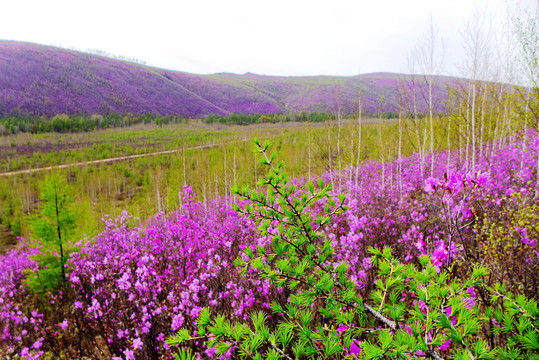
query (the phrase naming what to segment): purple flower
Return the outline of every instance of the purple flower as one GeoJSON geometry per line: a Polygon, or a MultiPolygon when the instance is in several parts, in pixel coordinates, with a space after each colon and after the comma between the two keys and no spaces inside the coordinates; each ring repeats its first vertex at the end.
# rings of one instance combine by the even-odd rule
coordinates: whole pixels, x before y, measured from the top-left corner
{"type": "Polygon", "coordinates": [[[353,355],[357,355],[361,354],[361,349],[360,347],[361,341],[356,340],[354,339],[351,344],[350,346],[349,353],[353,355]]]}
{"type": "Polygon", "coordinates": [[[181,314],[177,314],[179,315],[174,316],[172,320],[172,327],[173,331],[177,331],[183,324],[184,322],[184,318],[181,314]]]}
{"type": "Polygon", "coordinates": [[[466,288],[466,293],[470,295],[472,298],[476,298],[477,296],[475,292],[475,288],[472,286],[470,286],[467,290],[466,288]]]}
{"type": "Polygon", "coordinates": [[[36,350],[41,348],[42,344],[43,338],[39,338],[37,341],[32,344],[31,348],[36,349],[36,350]]]}
{"type": "Polygon", "coordinates": [[[212,358],[215,354],[217,350],[217,348],[215,347],[211,347],[213,348],[210,348],[206,350],[205,349],[205,354],[210,358],[212,358]]]}
{"type": "Polygon", "coordinates": [[[428,308],[424,301],[420,300],[418,301],[418,305],[422,312],[426,314],[428,310],[428,308]]]}
{"type": "Polygon", "coordinates": [[[490,174],[487,172],[478,172],[477,175],[476,179],[477,185],[481,187],[485,187],[488,183],[490,179],[490,174]]]}
{"type": "Polygon", "coordinates": [[[340,324],[338,328],[336,330],[339,335],[346,331],[347,329],[348,331],[349,326],[344,324],[340,324]]]}
{"type": "Polygon", "coordinates": [[[437,188],[440,184],[438,180],[436,178],[430,177],[426,179],[424,183],[424,188],[425,192],[430,193],[435,192],[437,188]]]}
{"type": "Polygon", "coordinates": [[[130,276],[128,273],[124,273],[120,279],[118,279],[118,287],[122,290],[127,290],[131,287],[131,283],[129,281],[130,276]]]}
{"type": "Polygon", "coordinates": [[[451,344],[451,340],[449,339],[445,342],[439,347],[439,350],[444,352],[445,351],[448,349],[451,344]]]}
{"type": "Polygon", "coordinates": [[[137,338],[133,340],[133,349],[137,350],[138,349],[142,349],[143,345],[143,343],[141,339],[139,338],[137,338]]]}
{"type": "Polygon", "coordinates": [[[470,311],[473,310],[474,306],[475,306],[476,302],[473,298],[462,298],[461,300],[463,303],[465,308],[470,311]]]}
{"type": "Polygon", "coordinates": [[[136,359],[134,355],[134,352],[132,351],[133,350],[127,349],[123,351],[124,356],[125,354],[126,360],[134,360],[136,359]]]}

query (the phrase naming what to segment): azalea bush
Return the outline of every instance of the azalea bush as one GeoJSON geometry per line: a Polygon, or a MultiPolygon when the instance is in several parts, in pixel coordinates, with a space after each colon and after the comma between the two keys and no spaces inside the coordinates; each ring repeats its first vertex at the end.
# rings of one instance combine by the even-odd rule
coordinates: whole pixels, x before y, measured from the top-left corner
{"type": "Polygon", "coordinates": [[[21,241],[19,247],[0,257],[0,358],[173,359],[180,348],[201,358],[239,357],[239,346],[223,349],[231,344],[225,332],[218,338],[214,329],[220,316],[233,330],[235,324],[243,324],[256,333],[252,319],[269,331],[257,351],[262,355],[277,350],[270,344],[275,335],[275,346],[294,359],[293,347],[309,356],[312,350],[336,357],[363,356],[386,351],[387,341],[391,340],[390,356],[457,358],[469,350],[474,357],[533,358],[535,341],[538,261],[537,242],[538,205],[535,196],[535,170],[539,138],[531,132],[524,147],[519,138],[507,139],[505,146],[486,144],[475,170],[468,172],[455,153],[436,152],[432,179],[418,154],[386,165],[370,162],[356,168],[322,175],[322,182],[308,185],[301,179],[288,179],[268,155],[278,174],[265,177],[280,190],[252,192],[239,188],[236,200],[241,212],[232,209],[224,198],[202,203],[188,186],[181,190],[181,209],[141,222],[125,213],[116,219],[105,217],[106,230],[94,238],[77,239],[72,246],[81,249],[67,259],[65,289],[36,294],[28,291],[24,283],[28,273],[39,272],[40,264],[33,260],[44,250],[21,241]],[[276,249],[274,237],[296,241],[310,257],[290,253],[292,244],[276,249]],[[299,324],[303,315],[313,340],[298,345],[301,334],[296,327],[286,330],[289,323],[299,324]],[[183,338],[198,338],[171,347],[166,340],[181,329],[183,338]],[[285,330],[291,333],[284,347],[278,334],[285,330]],[[303,305],[308,296],[314,296],[312,308],[303,305]],[[465,331],[469,318],[479,323],[465,331]],[[280,218],[296,221],[279,225],[280,218]],[[456,332],[443,320],[446,315],[456,332]],[[303,280],[284,279],[283,274],[303,280]]]}
{"type": "MultiPolygon", "coordinates": [[[[459,246],[469,268],[463,279],[441,268],[452,263],[450,253],[435,257],[421,256],[418,265],[404,264],[394,258],[390,246],[380,250],[370,247],[371,263],[377,270],[374,290],[366,298],[359,295],[358,284],[348,276],[349,266],[346,261],[336,260],[333,240],[321,230],[331,225],[334,216],[346,210],[344,195],[331,196],[331,185],[307,183],[302,193],[290,182],[282,170],[282,163],[274,164],[274,156],[267,153],[269,145],[254,141],[263,157],[262,161],[271,171],[258,182],[266,191],[234,190],[239,197],[249,201],[242,206],[236,205],[236,210],[258,223],[260,234],[271,239],[266,246],[258,246],[254,252],[249,246],[244,255],[235,261],[242,274],[255,273],[289,295],[286,301],[272,301],[271,310],[252,312],[249,321],[235,323],[222,314],[212,314],[209,308],[205,308],[196,321],[197,329],[192,335],[188,329],[183,329],[169,339],[169,345],[205,344],[207,357],[219,356],[254,359],[328,359],[345,357],[366,359],[453,358],[462,359],[539,358],[539,310],[536,302],[521,295],[516,298],[500,284],[488,289],[484,281],[489,269],[472,261],[463,237],[459,246]],[[317,203],[324,204],[323,211],[316,207],[317,203]]],[[[464,178],[458,174],[445,175],[443,180],[428,178],[424,188],[429,193],[439,191],[451,236],[457,236],[475,215],[467,203],[477,189],[487,184],[488,174],[478,173],[464,178]],[[455,196],[461,200],[455,204],[455,196]]],[[[199,359],[188,346],[179,351],[177,359],[199,359]]],[[[455,251],[455,259],[462,255],[455,251]]]]}

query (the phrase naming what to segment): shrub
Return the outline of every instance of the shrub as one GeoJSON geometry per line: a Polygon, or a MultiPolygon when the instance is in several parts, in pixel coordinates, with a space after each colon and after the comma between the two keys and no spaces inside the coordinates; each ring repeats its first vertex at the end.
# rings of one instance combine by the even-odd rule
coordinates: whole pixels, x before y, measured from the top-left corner
{"type": "MultiPolygon", "coordinates": [[[[420,256],[418,264],[405,264],[394,258],[390,246],[381,250],[370,248],[372,266],[377,270],[375,288],[366,298],[359,296],[358,284],[349,278],[347,261],[336,261],[332,239],[321,230],[331,224],[333,217],[346,209],[344,195],[331,196],[331,185],[307,183],[301,193],[282,171],[282,163],[274,164],[274,155],[267,154],[269,145],[255,141],[264,165],[269,167],[269,173],[258,182],[266,191],[234,190],[240,198],[250,200],[242,206],[235,205],[237,211],[255,220],[262,236],[272,239],[266,246],[258,246],[255,252],[248,246],[244,256],[234,261],[243,274],[254,273],[286,292],[287,301],[272,301],[271,313],[264,311],[253,312],[247,322],[235,322],[220,314],[213,316],[208,307],[203,310],[196,321],[196,330],[192,335],[188,329],[183,329],[169,339],[169,344],[185,346],[178,351],[176,359],[192,359],[197,358],[186,345],[202,341],[208,344],[205,353],[198,356],[259,359],[323,359],[352,358],[369,359],[452,358],[456,359],[539,358],[539,311],[536,302],[522,295],[514,296],[499,285],[487,289],[483,279],[490,273],[485,266],[469,263],[470,272],[462,279],[434,264],[430,256],[420,256]],[[324,204],[322,212],[316,206],[324,204]]],[[[430,192],[443,184],[428,181],[430,192]]],[[[447,214],[459,226],[460,215],[447,214]]]]}

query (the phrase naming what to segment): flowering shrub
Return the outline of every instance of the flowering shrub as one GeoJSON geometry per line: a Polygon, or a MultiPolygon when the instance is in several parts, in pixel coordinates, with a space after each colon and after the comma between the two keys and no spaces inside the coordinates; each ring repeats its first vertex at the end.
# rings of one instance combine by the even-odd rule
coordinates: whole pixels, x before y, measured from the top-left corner
{"type": "Polygon", "coordinates": [[[248,278],[239,278],[231,265],[233,261],[248,243],[256,243],[255,234],[248,220],[238,218],[234,212],[222,204],[215,202],[216,211],[207,213],[195,199],[190,187],[185,187],[183,193],[184,211],[169,218],[158,216],[155,222],[144,228],[130,226],[131,219],[126,214],[115,221],[107,220],[107,229],[93,243],[89,243],[80,253],[72,258],[70,280],[77,300],[74,304],[75,314],[83,319],[88,329],[104,338],[109,354],[137,358],[158,356],[171,329],[176,330],[183,326],[190,328],[204,306],[212,306],[228,313],[233,318],[242,319],[246,314],[246,310],[265,301],[273,294],[264,282],[248,278]]]}
{"type": "MultiPolygon", "coordinates": [[[[333,214],[330,222],[317,229],[321,246],[331,243],[332,256],[325,259],[332,270],[347,262],[344,273],[357,295],[357,304],[367,305],[383,317],[377,318],[364,307],[343,306],[342,314],[357,314],[357,320],[337,325],[337,319],[323,320],[319,311],[322,299],[316,303],[311,324],[327,325],[321,344],[343,334],[351,343],[339,343],[344,352],[369,354],[368,344],[383,350],[387,329],[395,344],[418,343],[418,351],[432,350],[444,358],[465,350],[451,331],[437,322],[445,316],[456,319],[455,331],[464,331],[464,320],[476,315],[480,324],[480,332],[463,335],[462,340],[474,355],[476,345],[480,354],[485,348],[476,344],[474,336],[487,342],[488,353],[496,349],[499,358],[533,358],[532,343],[524,346],[523,338],[533,339],[534,301],[538,295],[536,275],[539,271],[537,218],[539,209],[534,194],[536,160],[539,138],[530,133],[525,153],[519,139],[509,139],[506,146],[494,148],[487,144],[475,171],[465,171],[455,154],[437,153],[433,178],[428,181],[416,155],[385,166],[385,180],[382,176],[382,165],[372,162],[362,165],[356,178],[356,169],[323,175],[323,183],[333,182],[336,187],[308,204],[315,228],[318,215],[322,218],[333,200],[340,204],[337,194],[346,194],[343,205],[348,211],[333,214]],[[412,275],[424,273],[423,278],[403,278],[383,272],[389,265],[412,275]],[[427,301],[421,298],[421,286],[433,288],[436,281],[444,283],[439,290],[429,289],[427,301]],[[487,277],[483,268],[474,278],[474,263],[478,262],[490,270],[487,277]],[[406,311],[398,322],[395,314],[403,303],[406,311]],[[391,245],[392,252],[373,253],[369,249],[381,249],[391,245]],[[391,321],[397,322],[399,331],[392,330],[391,321]],[[455,312],[447,315],[449,301],[455,312]],[[412,336],[405,328],[410,325],[412,336]]],[[[256,256],[258,247],[272,251],[272,237],[278,234],[280,227],[270,224],[263,236],[255,228],[255,219],[244,218],[218,198],[205,208],[187,186],[181,193],[183,206],[177,213],[157,216],[143,225],[125,214],[117,219],[105,218],[107,229],[96,238],[80,240],[81,252],[72,254],[67,263],[67,288],[63,293],[30,294],[24,288],[25,270],[36,271],[38,265],[30,259],[41,251],[23,244],[0,258],[0,358],[22,358],[172,359],[177,351],[166,344],[167,337],[183,328],[192,335],[200,336],[197,322],[206,306],[212,314],[222,314],[231,324],[250,321],[250,313],[261,311],[266,314],[265,326],[272,330],[283,318],[271,310],[272,301],[287,309],[293,290],[262,277],[259,269],[248,267],[243,275],[233,261],[239,258],[252,263],[249,250],[256,256]]],[[[188,343],[189,348],[202,357],[211,358],[216,350],[200,339],[188,343]]],[[[287,184],[297,186],[290,198],[299,195],[300,180],[290,180],[287,184]]],[[[243,200],[238,200],[239,207],[254,206],[243,200]]],[[[337,288],[331,295],[337,300],[341,289],[337,288]]],[[[425,355],[405,353],[417,358],[425,355]]],[[[317,193],[325,187],[314,187],[317,193]]]]}
{"type": "MultiPolygon", "coordinates": [[[[274,165],[272,156],[267,155],[268,144],[262,145],[255,141],[270,172],[258,182],[268,190],[264,192],[235,189],[238,196],[251,201],[235,208],[257,222],[262,236],[271,236],[271,242],[256,249],[247,248],[245,255],[234,263],[246,274],[252,272],[290,294],[286,301],[272,301],[270,312],[264,310],[252,313],[249,322],[233,322],[221,313],[212,318],[210,309],[205,308],[196,321],[197,327],[194,336],[185,328],[169,339],[170,345],[184,345],[190,342],[207,341],[206,357],[212,358],[216,355],[227,358],[272,359],[333,359],[342,357],[360,359],[400,359],[421,358],[494,359],[499,355],[510,359],[539,357],[539,310],[537,302],[522,295],[515,298],[499,284],[487,289],[483,280],[488,274],[488,268],[471,262],[466,245],[462,243],[470,270],[463,278],[440,269],[443,262],[451,259],[444,250],[440,255],[437,247],[432,257],[437,263],[431,262],[429,256],[419,257],[419,265],[404,265],[393,257],[391,248],[387,247],[382,251],[370,247],[371,263],[378,270],[374,289],[367,298],[359,296],[358,285],[347,273],[349,267],[347,261],[335,261],[333,240],[321,230],[330,224],[334,215],[346,210],[344,195],[339,195],[337,202],[330,194],[331,186],[318,182],[318,190],[311,182],[305,185],[306,191],[299,192],[282,171],[282,164],[274,165]],[[315,204],[324,203],[324,211],[317,211],[315,204]],[[276,319],[268,322],[269,312],[276,319]],[[477,298],[476,289],[481,295],[481,300],[477,298]]],[[[448,194],[457,195],[467,187],[473,190],[486,185],[489,174],[477,173],[464,178],[458,174],[445,175],[443,180],[430,178],[425,181],[425,190],[432,193],[441,188],[441,198],[448,221],[458,229],[463,217],[465,222],[475,216],[466,203],[467,193],[457,205],[448,194]]],[[[177,359],[196,359],[201,357],[199,350],[197,357],[189,348],[180,348],[177,359]]]]}
{"type": "Polygon", "coordinates": [[[25,246],[18,249],[12,250],[0,259],[0,344],[4,345],[0,349],[0,358],[11,357],[19,351],[21,356],[26,356],[30,359],[39,357],[44,353],[42,349],[43,339],[40,335],[40,331],[43,321],[43,314],[26,302],[27,298],[27,293],[22,284],[25,277],[24,273],[29,270],[37,270],[37,263],[29,258],[39,253],[37,249],[25,246]]]}

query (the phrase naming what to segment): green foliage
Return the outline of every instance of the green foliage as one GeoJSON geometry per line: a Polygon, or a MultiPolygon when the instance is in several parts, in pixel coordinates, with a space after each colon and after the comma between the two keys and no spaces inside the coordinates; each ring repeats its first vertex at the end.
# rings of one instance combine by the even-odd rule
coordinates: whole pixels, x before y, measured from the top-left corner
{"type": "MultiPolygon", "coordinates": [[[[491,283],[500,282],[512,288],[517,288],[523,293],[532,297],[537,295],[534,286],[537,275],[526,267],[527,262],[522,260],[530,257],[529,249],[524,245],[528,239],[539,239],[539,205],[535,202],[528,203],[521,192],[515,192],[503,198],[503,204],[493,215],[494,209],[488,209],[482,217],[481,221],[474,225],[478,240],[477,242],[476,257],[482,259],[489,258],[492,275],[490,279],[491,283]],[[512,275],[508,277],[506,273],[507,268],[511,269],[512,275]]],[[[533,194],[533,189],[528,191],[533,194]]]]}
{"type": "Polygon", "coordinates": [[[260,113],[250,114],[240,114],[236,113],[228,116],[221,116],[214,114],[210,114],[204,118],[204,122],[208,124],[218,123],[223,124],[235,124],[244,125],[262,123],[271,123],[296,121],[301,122],[322,122],[335,119],[335,115],[322,112],[317,112],[297,111],[299,112],[287,113],[259,114],[260,113]]]}
{"type": "Polygon", "coordinates": [[[56,288],[65,281],[65,265],[70,251],[69,242],[75,230],[76,219],[73,211],[71,207],[73,200],[70,188],[62,178],[56,174],[51,174],[45,178],[42,184],[40,196],[40,206],[38,214],[32,218],[32,226],[34,237],[42,244],[41,254],[37,256],[40,270],[35,274],[28,277],[27,282],[31,290],[38,291],[51,290],[56,288]]]}
{"type": "Polygon", "coordinates": [[[131,115],[133,114],[117,114],[116,113],[101,115],[97,114],[91,115],[74,115],[58,114],[51,117],[39,116],[41,117],[29,116],[16,116],[0,118],[0,136],[4,135],[22,133],[28,133],[37,134],[54,132],[59,133],[71,133],[92,131],[98,129],[105,129],[132,126],[138,124],[154,124],[160,126],[167,124],[186,123],[187,119],[178,116],[172,115],[163,116],[151,113],[131,115]]]}
{"type": "MultiPolygon", "coordinates": [[[[185,328],[169,339],[169,344],[185,346],[194,340],[205,340],[207,348],[214,348],[217,354],[230,354],[233,358],[250,359],[406,359],[427,357],[434,359],[539,359],[539,312],[537,302],[522,295],[515,296],[506,292],[502,284],[488,289],[482,280],[490,273],[486,267],[475,265],[467,279],[455,279],[450,272],[438,270],[428,257],[421,257],[419,264],[403,264],[393,256],[391,248],[369,248],[373,268],[377,269],[376,286],[367,299],[361,298],[355,284],[350,279],[346,262],[336,263],[331,240],[324,235],[324,227],[330,224],[334,215],[346,210],[344,195],[333,196],[330,185],[322,182],[306,184],[302,191],[289,182],[281,163],[274,163],[275,154],[268,155],[269,142],[262,144],[255,138],[256,150],[262,155],[261,162],[271,170],[258,182],[266,191],[234,188],[234,192],[241,198],[250,201],[242,207],[235,205],[236,210],[256,221],[262,235],[271,237],[271,246],[254,248],[244,250],[248,259],[238,258],[235,263],[244,275],[254,270],[258,276],[289,293],[286,303],[275,301],[271,304],[272,322],[263,310],[250,315],[250,322],[234,323],[219,314],[213,316],[206,307],[196,322],[198,337],[192,337],[185,328]],[[475,294],[480,291],[483,302],[475,294]]],[[[177,358],[191,358],[188,348],[182,347],[177,358]]]]}

